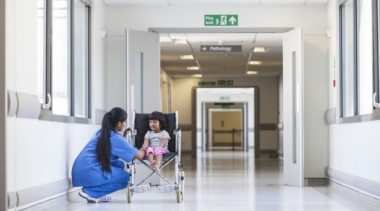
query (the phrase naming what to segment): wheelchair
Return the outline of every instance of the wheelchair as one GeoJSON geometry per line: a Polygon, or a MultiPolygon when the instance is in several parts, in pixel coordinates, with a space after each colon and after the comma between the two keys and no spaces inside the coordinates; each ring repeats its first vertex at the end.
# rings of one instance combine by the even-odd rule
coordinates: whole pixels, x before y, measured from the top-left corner
{"type": "MultiPolygon", "coordinates": [[[[146,180],[155,174],[165,181],[168,185],[158,185],[156,190],[160,193],[175,192],[177,201],[179,204],[182,200],[183,202],[185,186],[185,175],[182,169],[183,165],[181,162],[181,131],[178,127],[178,111],[174,112],[176,113],[164,114],[166,121],[166,131],[170,134],[170,139],[168,143],[168,148],[169,152],[163,155],[162,164],[161,162],[160,170],[174,160],[174,175],[175,181],[171,182],[162,175],[154,170],[142,160],[140,160],[141,164],[152,171],[146,178],[142,179],[139,183],[135,184],[136,176],[136,158],[127,164],[127,171],[130,177],[127,188],[127,199],[128,203],[132,203],[132,196],[137,193],[141,193],[150,191],[151,185],[142,185],[146,180]]],[[[127,140],[138,149],[140,149],[144,142],[144,137],[148,130],[150,130],[149,123],[149,114],[137,113],[134,110],[133,115],[133,124],[132,131],[128,131],[127,140]]]]}

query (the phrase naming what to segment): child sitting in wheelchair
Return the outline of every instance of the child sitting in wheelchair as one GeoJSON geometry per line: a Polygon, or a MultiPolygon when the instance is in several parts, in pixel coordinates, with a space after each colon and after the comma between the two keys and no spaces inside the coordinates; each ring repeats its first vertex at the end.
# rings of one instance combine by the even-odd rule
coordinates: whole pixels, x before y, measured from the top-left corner
{"type": "Polygon", "coordinates": [[[144,142],[140,150],[146,151],[146,157],[150,163],[150,167],[156,171],[156,172],[160,172],[160,167],[163,155],[163,154],[168,153],[168,142],[170,138],[169,133],[165,129],[166,122],[165,117],[162,112],[153,111],[149,116],[149,126],[151,130],[147,132],[144,138],[144,142]]]}

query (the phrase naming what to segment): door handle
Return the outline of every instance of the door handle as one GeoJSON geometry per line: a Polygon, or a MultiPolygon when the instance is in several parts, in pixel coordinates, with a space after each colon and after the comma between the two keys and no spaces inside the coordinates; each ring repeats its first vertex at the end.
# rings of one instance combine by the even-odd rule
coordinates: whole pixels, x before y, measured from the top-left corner
{"type": "Polygon", "coordinates": [[[373,95],[373,99],[372,104],[373,102],[373,107],[378,108],[380,108],[380,103],[377,103],[376,101],[376,97],[377,93],[375,92],[373,95]]]}

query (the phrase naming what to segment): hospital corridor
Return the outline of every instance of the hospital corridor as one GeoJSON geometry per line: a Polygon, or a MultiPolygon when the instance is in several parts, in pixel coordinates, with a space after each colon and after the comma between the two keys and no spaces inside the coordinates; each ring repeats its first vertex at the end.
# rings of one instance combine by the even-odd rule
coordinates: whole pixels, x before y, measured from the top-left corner
{"type": "Polygon", "coordinates": [[[0,0],[0,99],[0,183],[0,211],[55,211],[188,210],[333,211],[380,211],[380,96],[380,0],[58,0],[0,0]]]}

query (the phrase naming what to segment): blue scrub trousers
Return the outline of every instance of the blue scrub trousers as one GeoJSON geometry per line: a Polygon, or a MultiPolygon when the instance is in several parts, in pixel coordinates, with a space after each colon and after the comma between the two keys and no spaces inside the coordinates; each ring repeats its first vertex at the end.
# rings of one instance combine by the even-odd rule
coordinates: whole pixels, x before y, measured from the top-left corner
{"type": "Polygon", "coordinates": [[[101,185],[95,186],[91,186],[83,187],[83,191],[87,193],[90,197],[97,198],[109,194],[118,190],[126,188],[128,184],[129,179],[129,175],[123,168],[111,166],[112,171],[112,175],[111,177],[107,179],[107,178],[104,179],[104,183],[101,185]]]}

